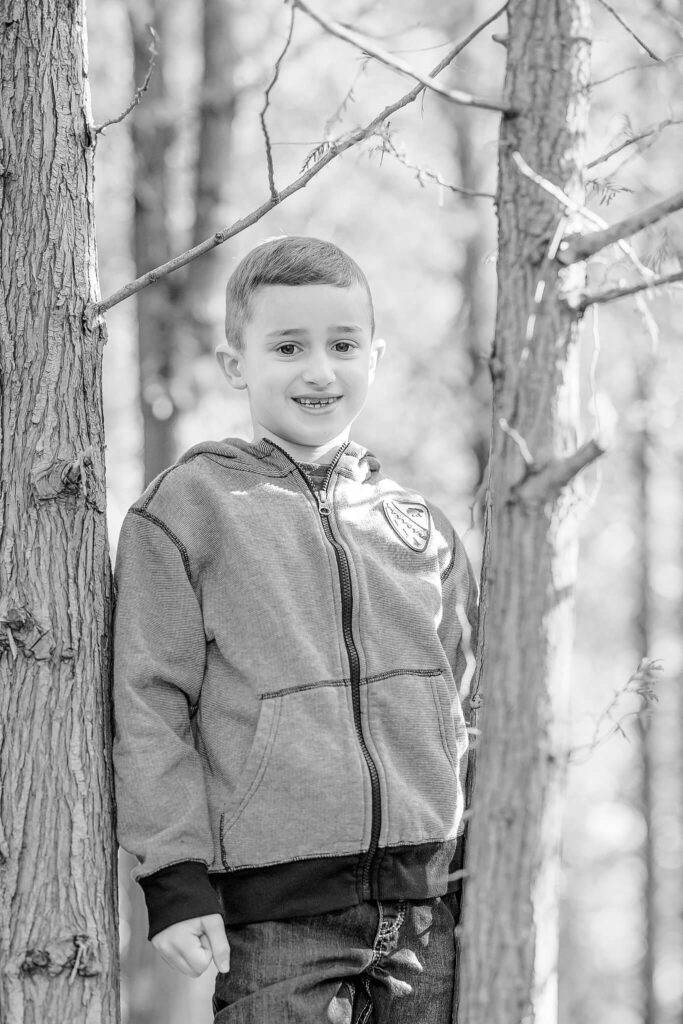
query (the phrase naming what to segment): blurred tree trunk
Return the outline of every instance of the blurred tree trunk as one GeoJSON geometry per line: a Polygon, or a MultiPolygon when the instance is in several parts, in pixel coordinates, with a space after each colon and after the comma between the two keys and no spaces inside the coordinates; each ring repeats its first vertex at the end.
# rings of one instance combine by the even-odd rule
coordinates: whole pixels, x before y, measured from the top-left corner
{"type": "MultiPolygon", "coordinates": [[[[636,538],[636,592],[634,630],[639,660],[651,657],[652,604],[651,563],[652,514],[650,500],[651,416],[653,397],[654,356],[648,352],[637,358],[636,375],[636,403],[639,419],[633,453],[633,477],[637,491],[634,507],[634,530],[636,538]]],[[[643,697],[643,709],[637,720],[639,741],[640,777],[639,808],[645,828],[642,853],[643,863],[643,881],[642,898],[644,951],[641,966],[642,1024],[656,1024],[659,1018],[655,984],[657,925],[657,871],[654,812],[656,755],[648,697],[643,697]]]]}
{"type": "Polygon", "coordinates": [[[1,163],[0,200],[3,217],[0,266],[0,782],[0,1007],[5,1024],[118,1022],[118,957],[108,682],[110,574],[106,533],[101,374],[104,325],[84,326],[84,308],[99,298],[93,207],[94,140],[87,75],[83,2],[56,4],[43,0],[28,3],[4,2],[0,46],[1,163]]]}
{"type": "MultiPolygon", "coordinates": [[[[228,186],[233,127],[237,97],[234,75],[238,60],[234,39],[232,0],[204,0],[202,33],[203,73],[199,103],[199,137],[196,166],[195,193],[195,214],[192,245],[198,244],[218,228],[230,222],[228,204],[228,186]]],[[[214,349],[223,337],[224,303],[223,299],[228,273],[230,251],[227,246],[219,246],[189,265],[178,300],[182,305],[182,320],[188,332],[187,358],[208,355],[214,365],[214,349]]]]}
{"type": "MultiPolygon", "coordinates": [[[[168,153],[176,135],[178,117],[172,106],[165,84],[166,42],[163,20],[169,9],[164,0],[149,0],[144,4],[129,7],[134,54],[134,73],[136,84],[143,82],[149,66],[151,37],[148,26],[153,25],[162,42],[147,92],[130,120],[135,162],[134,183],[134,250],[136,271],[139,276],[172,257],[168,227],[167,168],[168,153]]],[[[175,361],[176,335],[173,294],[176,284],[172,278],[166,277],[137,294],[140,398],[143,425],[145,485],[176,459],[175,432],[178,416],[172,388],[175,361]]]]}
{"type": "Polygon", "coordinates": [[[564,772],[563,727],[573,626],[572,593],[575,572],[577,523],[570,488],[562,486],[563,458],[576,450],[578,395],[576,345],[578,322],[561,300],[564,289],[583,285],[583,265],[563,269],[548,255],[562,212],[555,201],[520,173],[512,158],[515,150],[536,170],[577,200],[583,201],[582,167],[589,75],[590,30],[586,0],[549,5],[538,0],[514,0],[509,4],[505,101],[520,114],[503,118],[500,135],[498,289],[497,318],[491,368],[494,390],[490,477],[486,510],[479,663],[473,691],[475,708],[482,701],[480,750],[477,756],[473,811],[468,830],[463,917],[461,922],[458,1020],[463,1024],[512,1024],[556,1021],[559,850],[564,772]]]}
{"type": "MultiPolygon", "coordinates": [[[[462,305],[457,314],[460,348],[466,352],[469,363],[469,372],[465,390],[458,400],[468,405],[465,427],[469,447],[477,463],[477,486],[478,490],[487,471],[489,452],[491,393],[490,377],[486,365],[491,335],[489,290],[483,279],[483,268],[488,244],[481,217],[481,205],[488,200],[462,195],[459,200],[463,215],[459,223],[458,241],[461,258],[457,281],[462,291],[462,305]]],[[[453,105],[452,111],[455,157],[460,182],[464,188],[473,191],[478,190],[483,177],[478,134],[481,130],[480,123],[466,107],[453,105]]],[[[451,34],[455,39],[464,36],[471,25],[476,23],[478,5],[475,0],[458,5],[451,34]]],[[[477,73],[469,49],[465,48],[458,60],[459,71],[466,82],[477,73]]]]}
{"type": "MultiPolygon", "coordinates": [[[[177,429],[182,411],[193,404],[191,364],[199,356],[212,354],[222,335],[223,295],[230,251],[220,246],[173,277],[166,277],[138,294],[140,393],[144,438],[144,478],[146,483],[174,461],[178,453],[177,429]]],[[[170,258],[172,228],[168,194],[168,155],[181,128],[177,104],[165,85],[164,71],[169,59],[182,59],[182,51],[176,53],[165,27],[170,15],[168,0],[148,0],[146,7],[130,6],[136,83],[143,82],[149,63],[150,35],[146,24],[152,24],[161,38],[160,51],[147,93],[131,121],[135,154],[135,261],[139,275],[170,258]]],[[[233,10],[229,0],[204,0],[202,11],[202,43],[203,69],[197,106],[199,127],[195,167],[194,214],[187,243],[188,247],[202,241],[227,222],[227,183],[236,95],[234,76],[237,59],[233,41],[233,10]]]]}

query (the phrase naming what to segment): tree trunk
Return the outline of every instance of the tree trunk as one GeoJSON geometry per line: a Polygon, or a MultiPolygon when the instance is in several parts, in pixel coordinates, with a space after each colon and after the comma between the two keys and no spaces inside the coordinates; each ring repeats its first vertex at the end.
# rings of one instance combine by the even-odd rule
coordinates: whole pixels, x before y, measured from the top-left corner
{"type": "Polygon", "coordinates": [[[508,52],[505,100],[519,115],[503,119],[500,138],[498,296],[495,342],[491,363],[494,393],[490,478],[487,500],[480,622],[480,659],[474,687],[474,706],[483,701],[473,811],[468,831],[463,918],[460,937],[459,1020],[464,1024],[490,1024],[556,1020],[556,974],[559,848],[564,762],[562,730],[572,632],[572,595],[576,558],[576,518],[570,491],[557,483],[562,458],[575,450],[578,392],[575,349],[578,323],[561,300],[562,290],[583,283],[582,265],[563,270],[548,254],[562,213],[555,201],[519,172],[512,158],[515,150],[537,171],[579,201],[583,199],[582,166],[589,74],[589,26],[586,0],[549,4],[538,0],[513,0],[508,9],[508,52]]]}
{"type": "Polygon", "coordinates": [[[101,377],[104,326],[84,327],[83,309],[99,298],[93,208],[93,138],[89,99],[83,3],[7,0],[2,6],[1,63],[0,207],[2,211],[0,314],[0,789],[0,1007],[6,1024],[114,1024],[118,1019],[118,961],[108,682],[110,577],[106,532],[101,377]]]}

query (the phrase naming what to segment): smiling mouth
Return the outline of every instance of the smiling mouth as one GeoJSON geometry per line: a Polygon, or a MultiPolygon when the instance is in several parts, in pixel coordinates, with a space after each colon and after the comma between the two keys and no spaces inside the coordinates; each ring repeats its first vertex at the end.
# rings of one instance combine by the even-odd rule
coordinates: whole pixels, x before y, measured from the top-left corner
{"type": "Polygon", "coordinates": [[[316,410],[329,408],[340,400],[341,396],[328,396],[319,398],[307,397],[299,397],[292,399],[302,407],[308,409],[316,410]]]}

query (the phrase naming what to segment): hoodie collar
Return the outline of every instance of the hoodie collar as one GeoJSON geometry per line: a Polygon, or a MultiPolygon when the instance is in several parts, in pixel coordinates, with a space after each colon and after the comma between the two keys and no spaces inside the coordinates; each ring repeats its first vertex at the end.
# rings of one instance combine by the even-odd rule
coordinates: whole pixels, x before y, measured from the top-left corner
{"type": "MultiPolygon", "coordinates": [[[[249,442],[239,438],[227,438],[220,441],[208,441],[194,446],[178,459],[178,465],[202,454],[217,460],[234,460],[235,468],[250,469],[265,475],[282,476],[294,471],[296,463],[286,453],[270,440],[262,438],[255,442],[249,442]]],[[[336,468],[341,474],[362,482],[379,469],[379,462],[368,450],[355,442],[347,442],[336,468]]]]}

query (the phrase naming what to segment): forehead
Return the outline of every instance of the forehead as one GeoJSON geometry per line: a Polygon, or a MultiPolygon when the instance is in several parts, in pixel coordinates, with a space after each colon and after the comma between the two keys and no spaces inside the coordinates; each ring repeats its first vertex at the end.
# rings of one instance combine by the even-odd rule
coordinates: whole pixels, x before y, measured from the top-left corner
{"type": "Polygon", "coordinates": [[[251,295],[249,325],[260,332],[276,330],[307,328],[311,329],[329,326],[354,325],[370,329],[370,308],[368,296],[362,285],[355,283],[348,288],[325,284],[295,285],[267,285],[259,288],[251,295]]]}

